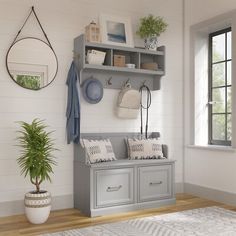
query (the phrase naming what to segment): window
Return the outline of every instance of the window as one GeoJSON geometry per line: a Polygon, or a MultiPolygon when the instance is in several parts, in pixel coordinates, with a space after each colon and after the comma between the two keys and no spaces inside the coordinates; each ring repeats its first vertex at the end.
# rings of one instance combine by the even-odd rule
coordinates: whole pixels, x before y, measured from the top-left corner
{"type": "Polygon", "coordinates": [[[209,36],[209,101],[209,118],[208,116],[209,124],[209,144],[222,145],[231,145],[231,134],[232,130],[231,121],[231,63],[232,59],[231,52],[231,27],[223,30],[212,33],[209,36]]]}

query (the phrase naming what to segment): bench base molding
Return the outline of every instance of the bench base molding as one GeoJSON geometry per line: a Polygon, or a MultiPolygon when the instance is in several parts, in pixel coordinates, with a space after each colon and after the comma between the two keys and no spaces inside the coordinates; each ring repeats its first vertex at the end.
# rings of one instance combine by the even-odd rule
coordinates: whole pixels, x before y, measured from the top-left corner
{"type": "Polygon", "coordinates": [[[137,210],[150,209],[150,208],[154,209],[162,206],[171,205],[176,203],[176,199],[174,198],[170,198],[172,199],[166,199],[155,201],[142,203],[138,203],[129,205],[124,205],[111,207],[96,209],[92,209],[89,213],[89,214],[91,217],[95,217],[105,215],[119,213],[133,211],[137,210]]]}

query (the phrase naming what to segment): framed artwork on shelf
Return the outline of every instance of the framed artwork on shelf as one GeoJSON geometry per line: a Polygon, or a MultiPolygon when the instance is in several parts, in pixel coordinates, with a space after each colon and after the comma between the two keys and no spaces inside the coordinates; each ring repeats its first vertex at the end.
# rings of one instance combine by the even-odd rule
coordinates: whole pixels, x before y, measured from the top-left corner
{"type": "Polygon", "coordinates": [[[104,14],[100,14],[99,21],[101,29],[101,33],[102,43],[116,45],[121,46],[134,47],[133,36],[132,31],[131,22],[129,17],[121,16],[117,16],[104,14]]]}

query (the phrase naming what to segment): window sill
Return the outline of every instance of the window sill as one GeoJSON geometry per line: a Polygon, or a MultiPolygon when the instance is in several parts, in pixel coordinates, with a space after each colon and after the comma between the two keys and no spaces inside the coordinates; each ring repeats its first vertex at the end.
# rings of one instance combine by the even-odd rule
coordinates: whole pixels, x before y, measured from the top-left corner
{"type": "Polygon", "coordinates": [[[232,152],[236,152],[236,149],[231,146],[227,146],[213,145],[187,145],[187,148],[198,149],[205,150],[220,151],[232,152]]]}

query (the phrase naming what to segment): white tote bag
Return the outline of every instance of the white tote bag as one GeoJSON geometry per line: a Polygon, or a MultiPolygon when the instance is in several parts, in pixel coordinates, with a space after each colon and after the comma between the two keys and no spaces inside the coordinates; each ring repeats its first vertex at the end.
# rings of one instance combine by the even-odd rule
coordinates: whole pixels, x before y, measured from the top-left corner
{"type": "Polygon", "coordinates": [[[128,82],[122,89],[119,94],[117,102],[116,113],[119,118],[128,119],[136,119],[138,116],[140,107],[140,103],[141,95],[139,91],[131,88],[131,86],[128,82]]]}

